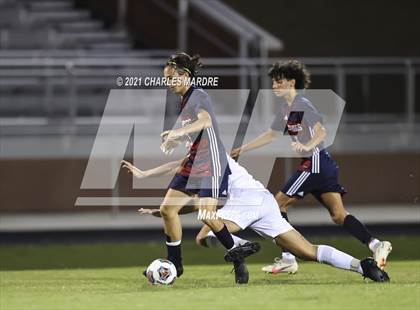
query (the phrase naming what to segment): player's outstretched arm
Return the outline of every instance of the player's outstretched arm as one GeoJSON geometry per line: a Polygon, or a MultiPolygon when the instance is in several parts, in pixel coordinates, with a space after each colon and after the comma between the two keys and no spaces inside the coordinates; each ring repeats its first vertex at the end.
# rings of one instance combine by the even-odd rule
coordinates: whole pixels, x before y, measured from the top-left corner
{"type": "Polygon", "coordinates": [[[204,129],[212,126],[212,123],[211,118],[208,112],[204,110],[200,110],[200,111],[197,115],[197,120],[188,125],[184,127],[172,130],[166,131],[161,134],[161,137],[166,141],[174,140],[178,140],[182,137],[188,134],[199,132],[204,129]]]}
{"type": "MultiPolygon", "coordinates": [[[[161,217],[160,209],[154,209],[140,208],[139,210],[138,208],[138,212],[143,215],[151,215],[157,217],[161,217]]],[[[194,206],[186,206],[180,210],[179,213],[180,214],[186,214],[191,213],[196,211],[196,207],[194,206]]]]}
{"type": "Polygon", "coordinates": [[[141,208],[137,211],[141,214],[144,215],[151,215],[157,217],[161,217],[160,209],[153,209],[141,208]]]}
{"type": "Polygon", "coordinates": [[[170,162],[160,166],[147,170],[141,170],[136,167],[127,161],[123,160],[122,162],[121,160],[122,167],[127,169],[129,173],[131,173],[136,177],[141,179],[144,178],[164,175],[173,172],[178,168],[181,163],[183,159],[180,160],[171,162],[170,162]]]}
{"type": "Polygon", "coordinates": [[[265,132],[253,140],[245,144],[238,148],[234,149],[231,153],[231,157],[235,158],[239,156],[240,154],[251,150],[256,149],[272,142],[277,138],[278,133],[275,131],[271,129],[270,129],[265,132]]]}

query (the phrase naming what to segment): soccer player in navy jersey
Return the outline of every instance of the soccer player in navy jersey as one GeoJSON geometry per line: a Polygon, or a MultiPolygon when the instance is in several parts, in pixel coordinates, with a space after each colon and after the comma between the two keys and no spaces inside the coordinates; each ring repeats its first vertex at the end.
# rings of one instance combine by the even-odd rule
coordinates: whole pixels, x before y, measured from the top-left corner
{"type": "MultiPolygon", "coordinates": [[[[310,192],[329,212],[333,221],[344,228],[351,234],[369,247],[379,267],[383,269],[388,255],[392,249],[390,242],[386,241],[380,241],[372,236],[363,224],[355,217],[347,212],[343,205],[342,196],[345,192],[344,188],[338,183],[338,166],[324,148],[323,143],[327,133],[322,123],[322,117],[310,101],[297,91],[308,87],[310,83],[310,74],[302,63],[296,60],[291,60],[284,62],[276,62],[269,71],[272,82],[274,94],[282,99],[280,111],[276,116],[270,128],[264,133],[253,140],[232,151],[231,156],[236,158],[241,153],[258,148],[274,141],[279,133],[286,130],[292,139],[291,144],[292,149],[300,154],[302,159],[297,171],[293,174],[276,196],[283,217],[288,220],[287,213],[288,207],[310,192]]],[[[281,258],[276,258],[273,265],[263,267],[263,271],[273,273],[287,272],[292,273],[296,272],[298,267],[294,256],[285,249],[281,258]]]]}
{"type": "MultiPolygon", "coordinates": [[[[181,248],[182,228],[179,216],[181,209],[192,201],[193,197],[198,197],[198,208],[206,214],[216,212],[219,199],[227,196],[228,178],[230,171],[224,146],[219,137],[219,132],[210,97],[204,90],[188,83],[189,78],[194,77],[200,67],[199,56],[192,57],[185,53],[179,53],[170,57],[164,69],[164,75],[167,80],[171,91],[181,96],[179,121],[181,126],[161,133],[163,141],[161,148],[165,153],[169,153],[181,143],[186,141],[188,149],[188,154],[176,173],[168,187],[166,195],[160,207],[160,211],[164,222],[168,259],[176,265],[178,277],[182,275],[183,271],[181,248]]],[[[233,240],[224,223],[219,219],[209,217],[201,220],[209,226],[223,246],[239,258],[233,262],[235,270],[235,279],[237,283],[247,283],[248,273],[243,258],[255,252],[259,245],[252,242],[243,246],[235,246],[233,240]]]]}

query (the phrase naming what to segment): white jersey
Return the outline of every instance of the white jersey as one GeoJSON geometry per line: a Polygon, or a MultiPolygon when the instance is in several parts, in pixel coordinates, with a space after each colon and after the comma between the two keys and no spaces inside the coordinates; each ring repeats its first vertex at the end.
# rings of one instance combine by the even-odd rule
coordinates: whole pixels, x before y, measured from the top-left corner
{"type": "Polygon", "coordinates": [[[259,233],[273,238],[293,229],[291,225],[282,217],[277,203],[273,195],[265,188],[263,184],[256,180],[248,173],[246,169],[241,166],[229,156],[227,156],[229,166],[231,170],[228,181],[228,199],[223,207],[217,211],[220,218],[234,222],[242,229],[249,227],[259,233]]]}
{"type": "Polygon", "coordinates": [[[262,183],[254,179],[252,175],[248,173],[248,172],[245,168],[241,166],[234,160],[228,155],[228,164],[230,168],[231,172],[228,179],[228,193],[233,193],[239,190],[254,191],[267,191],[267,190],[262,183]]]}

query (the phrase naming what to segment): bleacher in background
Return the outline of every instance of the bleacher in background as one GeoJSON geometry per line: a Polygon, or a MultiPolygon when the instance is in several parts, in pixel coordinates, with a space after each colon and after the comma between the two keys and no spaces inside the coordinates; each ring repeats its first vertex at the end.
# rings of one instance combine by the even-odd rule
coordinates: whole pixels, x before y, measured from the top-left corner
{"type": "Polygon", "coordinates": [[[76,9],[72,0],[2,0],[0,3],[0,49],[71,49],[108,50],[129,50],[132,44],[127,33],[124,29],[112,30],[104,28],[103,22],[92,18],[90,11],[86,10],[76,9]]]}

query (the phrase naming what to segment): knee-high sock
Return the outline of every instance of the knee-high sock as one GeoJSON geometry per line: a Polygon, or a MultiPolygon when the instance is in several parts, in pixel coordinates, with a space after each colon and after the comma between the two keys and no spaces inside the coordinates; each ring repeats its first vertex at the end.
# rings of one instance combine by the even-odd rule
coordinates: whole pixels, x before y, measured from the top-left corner
{"type": "Polygon", "coordinates": [[[174,263],[174,265],[178,267],[182,265],[181,245],[181,240],[176,241],[172,242],[169,236],[166,235],[166,243],[168,256],[168,260],[169,260],[174,263]]]}
{"type": "Polygon", "coordinates": [[[368,230],[365,225],[360,222],[357,218],[350,214],[348,214],[344,219],[343,226],[346,230],[361,242],[367,245],[368,245],[372,238],[371,234],[368,230]]]}
{"type": "Polygon", "coordinates": [[[222,229],[220,231],[214,232],[215,235],[221,244],[228,250],[232,249],[234,246],[234,242],[232,237],[228,230],[226,225],[224,225],[222,229]]]}
{"type": "Polygon", "coordinates": [[[317,262],[328,264],[335,267],[356,272],[363,274],[360,264],[360,260],[353,257],[330,246],[324,245],[319,245],[317,252],[317,262]]]}
{"type": "MultiPolygon", "coordinates": [[[[235,247],[243,244],[250,241],[243,239],[232,234],[231,234],[234,241],[234,245],[235,247]]],[[[217,240],[217,238],[213,232],[211,231],[207,234],[207,238],[209,238],[211,240],[217,240]]],[[[208,247],[209,245],[209,247],[213,244],[215,244],[211,242],[213,241],[208,242],[206,241],[208,247]]]]}

